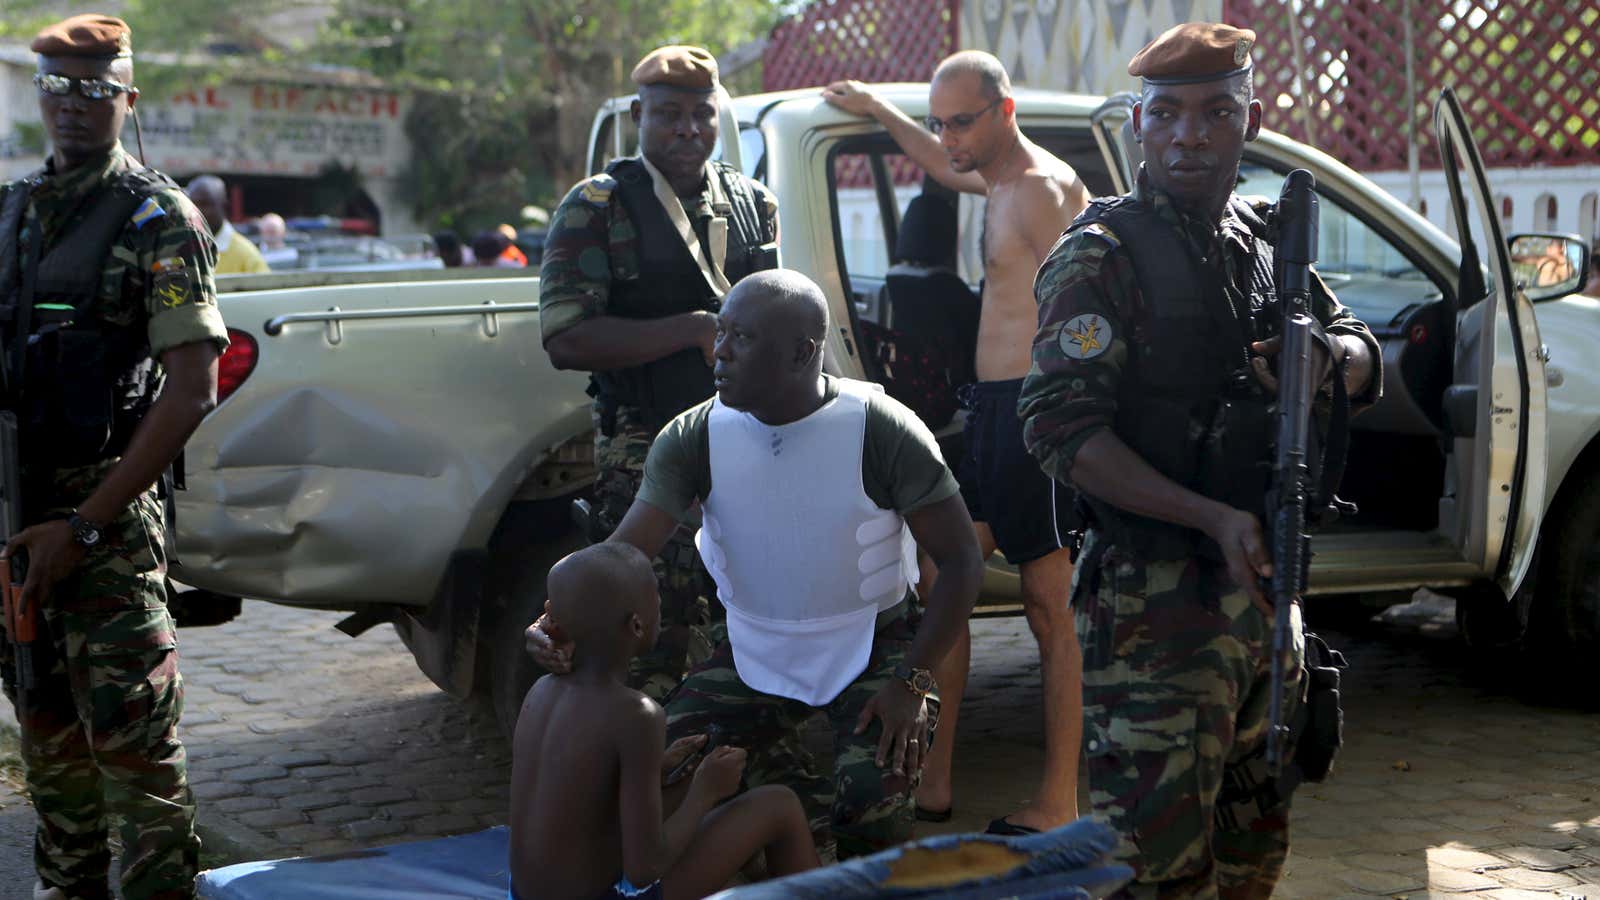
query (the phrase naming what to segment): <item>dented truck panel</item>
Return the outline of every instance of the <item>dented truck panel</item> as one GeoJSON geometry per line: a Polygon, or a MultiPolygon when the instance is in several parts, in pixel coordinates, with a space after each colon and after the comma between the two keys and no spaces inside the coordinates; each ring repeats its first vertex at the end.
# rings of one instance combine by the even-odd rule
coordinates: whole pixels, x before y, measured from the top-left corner
{"type": "Polygon", "coordinates": [[[177,492],[175,579],[214,592],[294,604],[350,608],[366,604],[392,604],[421,609],[432,603],[453,552],[484,549],[505,506],[543,465],[547,495],[582,478],[565,459],[591,430],[585,374],[555,370],[540,343],[536,278],[321,286],[222,295],[221,309],[228,326],[254,336],[260,357],[252,375],[202,423],[185,450],[186,489],[177,492]]]}

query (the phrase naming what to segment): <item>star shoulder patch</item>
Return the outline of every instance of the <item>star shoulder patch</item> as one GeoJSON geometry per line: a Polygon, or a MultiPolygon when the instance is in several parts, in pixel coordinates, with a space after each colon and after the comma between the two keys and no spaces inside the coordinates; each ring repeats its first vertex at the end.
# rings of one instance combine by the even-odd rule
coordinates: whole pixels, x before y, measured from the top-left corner
{"type": "Polygon", "coordinates": [[[1108,350],[1114,337],[1111,325],[1105,317],[1092,313],[1083,313],[1069,320],[1061,329],[1058,340],[1061,349],[1067,358],[1078,360],[1093,360],[1108,350]]]}

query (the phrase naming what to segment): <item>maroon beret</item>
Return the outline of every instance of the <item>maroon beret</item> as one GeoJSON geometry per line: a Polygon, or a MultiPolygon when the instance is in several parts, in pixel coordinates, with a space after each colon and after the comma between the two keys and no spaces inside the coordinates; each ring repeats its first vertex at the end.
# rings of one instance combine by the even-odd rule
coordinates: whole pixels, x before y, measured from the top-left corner
{"type": "Polygon", "coordinates": [[[1244,73],[1251,68],[1250,52],[1257,38],[1254,31],[1216,23],[1185,23],[1168,30],[1142,49],[1129,63],[1127,72],[1151,84],[1184,84],[1220,80],[1244,73]]]}
{"type": "Polygon", "coordinates": [[[119,18],[98,14],[83,14],[60,21],[40,31],[30,45],[30,50],[40,55],[60,57],[117,58],[131,56],[131,32],[127,24],[119,18]]]}

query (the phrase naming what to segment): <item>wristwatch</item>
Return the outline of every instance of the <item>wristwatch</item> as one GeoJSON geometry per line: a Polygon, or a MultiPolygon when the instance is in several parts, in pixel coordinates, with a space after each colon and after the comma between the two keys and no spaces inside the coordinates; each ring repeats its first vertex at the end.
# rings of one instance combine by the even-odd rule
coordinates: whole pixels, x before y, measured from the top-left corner
{"type": "Polygon", "coordinates": [[[94,547],[100,542],[102,527],[83,518],[75,511],[67,518],[67,523],[71,529],[74,541],[86,549],[94,547]]]}
{"type": "Polygon", "coordinates": [[[937,684],[931,669],[912,667],[902,662],[894,668],[893,676],[903,682],[910,691],[920,697],[924,697],[936,690],[937,684]]]}

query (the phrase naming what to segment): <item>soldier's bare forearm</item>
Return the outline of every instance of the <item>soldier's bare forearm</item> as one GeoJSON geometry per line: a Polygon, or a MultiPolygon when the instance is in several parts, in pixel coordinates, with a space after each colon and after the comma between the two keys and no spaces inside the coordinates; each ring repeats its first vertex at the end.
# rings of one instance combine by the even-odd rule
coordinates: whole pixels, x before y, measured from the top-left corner
{"type": "Polygon", "coordinates": [[[913,536],[934,562],[939,574],[928,597],[923,618],[907,654],[907,665],[919,668],[932,668],[950,653],[972,611],[983,576],[983,563],[970,517],[960,496],[953,497],[905,515],[913,536]]]}
{"type": "Polygon", "coordinates": [[[182,450],[189,437],[216,403],[218,349],[211,342],[199,342],[174,348],[161,355],[167,378],[161,394],[137,427],[122,457],[101,483],[78,508],[79,515],[90,522],[110,523],[141,494],[151,487],[182,450]]]}
{"type": "Polygon", "coordinates": [[[587,319],[549,338],[544,345],[557,369],[592,371],[607,371],[632,367],[655,361],[686,349],[708,347],[715,335],[715,315],[704,310],[653,319],[636,319],[602,316],[587,319]]]}
{"type": "Polygon", "coordinates": [[[1208,534],[1231,508],[1186,488],[1162,474],[1125,444],[1114,432],[1107,428],[1099,431],[1085,441],[1073,458],[1071,473],[1073,483],[1080,490],[1096,498],[1128,512],[1194,529],[1208,534]]]}

